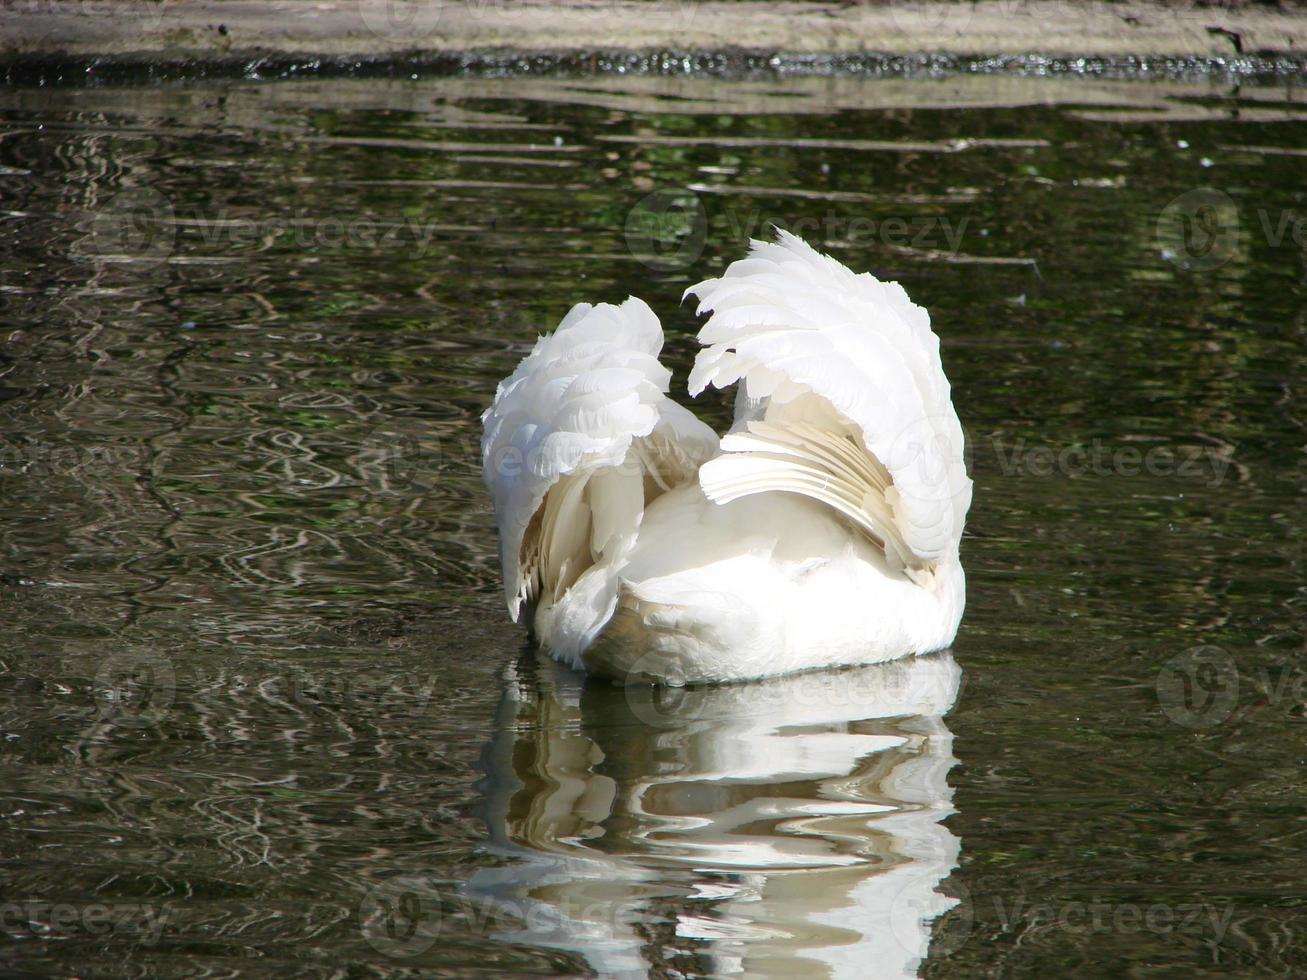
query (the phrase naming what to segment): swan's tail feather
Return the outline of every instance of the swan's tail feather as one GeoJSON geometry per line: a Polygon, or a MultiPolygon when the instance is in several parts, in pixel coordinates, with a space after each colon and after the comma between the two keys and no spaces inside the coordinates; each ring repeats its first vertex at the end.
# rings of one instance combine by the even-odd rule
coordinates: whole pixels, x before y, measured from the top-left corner
{"type": "Polygon", "coordinates": [[[723,454],[701,470],[701,484],[709,498],[723,503],[751,493],[782,491],[801,493],[824,502],[849,519],[884,551],[888,560],[916,580],[956,552],[972,490],[963,459],[962,433],[940,361],[938,340],[923,309],[911,303],[901,286],[854,273],[793,235],[780,230],[776,243],[754,242],[748,257],[729,266],[724,276],[690,287],[700,300],[699,311],[713,313],[700,332],[701,350],[690,378],[691,392],[738,383],[736,429],[722,441],[723,454]]]}
{"type": "Polygon", "coordinates": [[[709,500],[724,504],[753,493],[773,491],[798,493],[828,505],[849,520],[885,555],[889,566],[924,584],[935,563],[921,560],[910,549],[897,522],[891,501],[896,492],[886,469],[858,443],[853,433],[842,433],[803,423],[784,426],[751,420],[743,431],[730,434],[721,441],[722,453],[700,469],[700,484],[709,500]]]}
{"type": "Polygon", "coordinates": [[[577,304],[553,334],[541,338],[511,377],[501,384],[492,405],[483,416],[483,471],[495,504],[507,603],[515,620],[524,602],[557,601],[596,561],[613,560],[633,544],[646,503],[660,492],[693,480],[699,465],[716,451],[717,439],[709,428],[666,396],[671,375],[657,360],[664,338],[656,316],[644,302],[632,297],[620,306],[577,304]]]}

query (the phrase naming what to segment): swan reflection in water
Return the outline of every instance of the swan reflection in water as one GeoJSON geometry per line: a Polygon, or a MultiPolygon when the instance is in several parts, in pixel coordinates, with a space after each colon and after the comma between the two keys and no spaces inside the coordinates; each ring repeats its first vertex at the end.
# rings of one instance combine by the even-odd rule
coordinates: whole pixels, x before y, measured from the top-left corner
{"type": "Polygon", "coordinates": [[[591,681],[543,659],[510,668],[496,736],[487,753],[486,813],[492,853],[509,860],[502,866],[477,872],[465,886],[473,897],[509,913],[516,926],[498,939],[570,952],[602,976],[692,975],[913,977],[929,951],[933,921],[958,903],[937,888],[956,866],[960,841],[940,822],[953,811],[946,775],[955,762],[943,717],[957,697],[960,671],[950,653],[860,668],[711,688],[616,687],[591,681]]]}

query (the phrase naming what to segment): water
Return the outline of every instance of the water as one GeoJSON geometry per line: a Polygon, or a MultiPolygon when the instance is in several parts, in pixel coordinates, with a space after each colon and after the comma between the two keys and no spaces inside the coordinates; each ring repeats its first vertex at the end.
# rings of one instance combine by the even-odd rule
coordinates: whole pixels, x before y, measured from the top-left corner
{"type": "MultiPolygon", "coordinates": [[[[845,975],[866,976],[1298,974],[1304,955],[1304,573],[1305,167],[1303,92],[1284,85],[963,76],[930,80],[445,78],[6,89],[0,96],[0,499],[0,881],[0,966],[7,975],[845,975]],[[965,543],[970,605],[953,654],[883,668],[716,690],[669,692],[590,685],[531,653],[502,610],[491,515],[477,473],[478,418],[499,380],[573,301],[645,296],[663,319],[680,385],[693,354],[694,317],[676,302],[685,286],[720,270],[772,221],[798,230],[851,265],[899,280],[932,312],[970,443],[976,495],[965,543]]],[[[727,404],[710,394],[700,412],[720,423],[727,404]]]]}

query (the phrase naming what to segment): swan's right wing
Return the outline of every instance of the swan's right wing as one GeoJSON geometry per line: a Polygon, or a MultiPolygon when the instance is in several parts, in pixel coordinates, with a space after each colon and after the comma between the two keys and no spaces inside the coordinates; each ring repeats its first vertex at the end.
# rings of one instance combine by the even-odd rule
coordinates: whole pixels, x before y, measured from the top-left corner
{"type": "Polygon", "coordinates": [[[732,264],[723,276],[690,288],[700,299],[699,312],[713,312],[698,336],[703,345],[690,379],[691,393],[741,382],[736,429],[721,441],[722,454],[701,469],[700,479],[708,498],[723,503],[748,494],[772,491],[796,492],[827,503],[865,531],[893,564],[921,582],[937,563],[956,555],[972,492],[963,457],[963,436],[927,312],[910,301],[901,286],[852,271],[783,230],[775,243],[754,242],[748,257],[732,264]]]}
{"type": "Polygon", "coordinates": [[[671,373],[657,361],[664,338],[657,317],[645,303],[633,297],[619,306],[577,304],[552,334],[540,338],[531,353],[499,387],[493,404],[483,416],[483,474],[494,501],[508,609],[516,621],[522,604],[544,597],[557,601],[585,570],[600,560],[614,560],[633,543],[647,502],[661,492],[694,481],[700,464],[716,453],[718,441],[712,430],[667,396],[671,373]]]}

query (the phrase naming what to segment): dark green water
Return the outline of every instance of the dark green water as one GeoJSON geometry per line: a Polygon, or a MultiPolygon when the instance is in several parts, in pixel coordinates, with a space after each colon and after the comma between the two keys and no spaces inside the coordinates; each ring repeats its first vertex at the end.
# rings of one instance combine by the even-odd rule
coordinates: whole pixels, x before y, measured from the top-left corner
{"type": "MultiPolygon", "coordinates": [[[[1298,88],[975,77],[932,81],[346,80],[137,89],[6,89],[0,100],[0,972],[39,976],[362,975],[1120,976],[1299,975],[1307,968],[1305,638],[1307,108],[1298,88]],[[900,280],[932,313],[969,441],[976,492],[964,549],[970,606],[952,655],[865,671],[679,694],[591,685],[532,655],[505,615],[475,440],[495,384],[574,301],[644,296],[663,318],[680,386],[693,351],[694,317],[676,302],[684,286],[718,271],[772,221],[796,229],[853,267],[900,280]]],[[[713,395],[701,412],[720,422],[727,406],[713,395]]]]}

